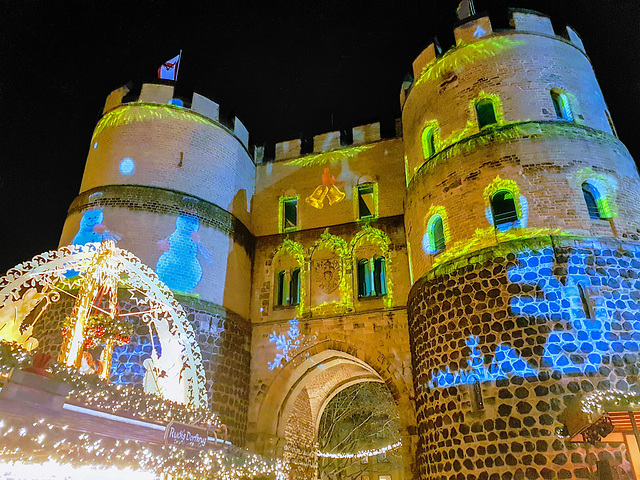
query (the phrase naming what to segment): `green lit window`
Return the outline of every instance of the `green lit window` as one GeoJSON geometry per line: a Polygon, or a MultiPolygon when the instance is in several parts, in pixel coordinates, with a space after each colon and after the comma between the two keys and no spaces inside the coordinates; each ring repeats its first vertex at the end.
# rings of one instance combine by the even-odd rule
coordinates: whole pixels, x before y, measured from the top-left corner
{"type": "Polygon", "coordinates": [[[301,282],[300,267],[292,269],[290,273],[285,270],[281,270],[276,274],[275,283],[275,306],[294,306],[300,303],[301,282]]]}
{"type": "Polygon", "coordinates": [[[373,184],[365,184],[359,185],[357,190],[358,194],[358,218],[361,219],[374,217],[376,213],[375,203],[376,203],[375,193],[373,184]]]}
{"type": "Polygon", "coordinates": [[[585,181],[582,185],[582,190],[585,201],[590,218],[595,219],[599,219],[603,218],[600,211],[598,207],[598,198],[600,198],[600,193],[597,188],[590,183],[585,181]]]}
{"type": "Polygon", "coordinates": [[[507,190],[500,190],[491,197],[491,207],[494,224],[495,227],[518,221],[518,216],[514,197],[513,193],[507,190]]]}
{"type": "Polygon", "coordinates": [[[429,245],[431,252],[435,253],[445,249],[446,245],[443,221],[441,215],[433,215],[429,220],[427,227],[428,235],[429,245]]]}
{"type": "Polygon", "coordinates": [[[481,129],[487,126],[492,125],[497,123],[495,107],[493,102],[488,99],[483,99],[475,105],[479,128],[481,129]]]}
{"type": "Polygon", "coordinates": [[[428,127],[423,130],[421,141],[422,140],[423,159],[427,159],[434,155],[435,151],[435,143],[434,132],[432,127],[428,127]]]}
{"type": "Polygon", "coordinates": [[[291,199],[285,199],[282,203],[283,231],[287,231],[295,229],[297,226],[297,198],[291,199]]]}
{"type": "Polygon", "coordinates": [[[554,107],[557,118],[561,120],[573,121],[573,116],[567,95],[554,89],[550,92],[554,107]]]}
{"type": "Polygon", "coordinates": [[[358,261],[357,266],[358,294],[358,298],[374,297],[386,295],[387,291],[386,268],[386,261],[384,257],[375,257],[371,259],[362,259],[358,261]]]}

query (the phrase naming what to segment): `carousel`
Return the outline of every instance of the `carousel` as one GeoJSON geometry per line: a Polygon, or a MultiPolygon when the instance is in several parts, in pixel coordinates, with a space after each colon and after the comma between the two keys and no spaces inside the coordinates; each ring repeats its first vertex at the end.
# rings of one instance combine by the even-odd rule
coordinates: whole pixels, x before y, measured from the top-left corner
{"type": "Polygon", "coordinates": [[[0,479],[32,479],[127,478],[200,479],[287,478],[287,466],[280,461],[265,459],[234,446],[226,439],[226,427],[208,407],[202,356],[193,331],[180,304],[153,271],[132,254],[109,241],[68,246],[42,254],[9,270],[0,280],[0,470],[0,479]],[[139,364],[144,376],[137,386],[111,383],[114,350],[133,341],[134,324],[148,330],[149,348],[139,364]],[[51,308],[62,301],[71,306],[67,310],[51,308]]]}

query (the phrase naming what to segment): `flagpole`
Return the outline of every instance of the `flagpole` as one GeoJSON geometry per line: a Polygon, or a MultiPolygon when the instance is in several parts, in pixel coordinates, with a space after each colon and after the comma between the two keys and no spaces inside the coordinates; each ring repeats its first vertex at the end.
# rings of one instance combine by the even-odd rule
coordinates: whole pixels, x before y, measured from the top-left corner
{"type": "Polygon", "coordinates": [[[180,49],[180,52],[178,58],[178,64],[176,70],[175,79],[176,84],[177,82],[179,72],[179,68],[181,63],[182,51],[182,49],[180,49]]]}

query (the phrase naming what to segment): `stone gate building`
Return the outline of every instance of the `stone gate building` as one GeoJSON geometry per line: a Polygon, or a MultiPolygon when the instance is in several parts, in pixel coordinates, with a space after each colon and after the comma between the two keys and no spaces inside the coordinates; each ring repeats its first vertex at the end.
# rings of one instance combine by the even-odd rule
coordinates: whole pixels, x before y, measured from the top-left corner
{"type": "MultiPolygon", "coordinates": [[[[640,318],[638,313],[640,250],[640,180],[633,160],[617,136],[580,37],[568,27],[558,36],[547,17],[532,11],[512,10],[512,29],[494,31],[488,16],[473,16],[455,29],[456,46],[441,55],[432,44],[413,63],[413,79],[401,85],[402,128],[394,138],[381,138],[379,123],[314,136],[313,152],[302,152],[300,139],[277,143],[273,162],[262,159],[260,149],[250,150],[247,130],[238,119],[220,118],[218,105],[195,92],[189,101],[175,98],[172,85],[144,84],[138,91],[124,87],[111,93],[93,135],[80,192],[70,208],[61,239],[61,245],[113,239],[151,266],[184,305],[202,350],[210,403],[229,427],[232,441],[268,455],[286,456],[292,464],[292,478],[314,478],[316,428],[325,405],[339,391],[361,381],[383,382],[389,389],[400,413],[404,478],[445,479],[586,478],[598,459],[629,469],[623,446],[606,452],[574,446],[556,435],[560,413],[571,396],[600,389],[636,390],[640,318]]],[[[140,384],[153,333],[138,324],[132,345],[116,349],[111,378],[122,383],[140,384]]]]}

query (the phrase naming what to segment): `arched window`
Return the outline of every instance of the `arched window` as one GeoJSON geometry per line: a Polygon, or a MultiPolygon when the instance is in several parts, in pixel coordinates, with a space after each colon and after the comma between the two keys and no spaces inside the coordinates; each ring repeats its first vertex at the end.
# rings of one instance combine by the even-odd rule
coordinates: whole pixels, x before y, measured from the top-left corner
{"type": "Polygon", "coordinates": [[[358,298],[381,296],[386,295],[387,291],[386,268],[386,261],[384,257],[375,257],[371,259],[360,259],[357,264],[358,298]]]}
{"type": "Polygon", "coordinates": [[[582,184],[582,190],[583,194],[590,218],[595,219],[599,219],[603,218],[598,207],[598,198],[600,198],[600,193],[597,188],[587,181],[582,184]]]}
{"type": "Polygon", "coordinates": [[[556,115],[558,119],[563,120],[569,121],[573,121],[573,116],[569,102],[566,94],[554,89],[550,92],[553,103],[556,115]]]}
{"type": "Polygon", "coordinates": [[[277,273],[276,278],[276,297],[275,306],[281,306],[285,305],[288,300],[287,284],[286,279],[286,273],[283,269],[277,273]]]}
{"type": "Polygon", "coordinates": [[[435,253],[444,249],[446,245],[443,221],[441,215],[433,215],[429,220],[427,226],[427,230],[429,242],[430,251],[435,253]]]}
{"type": "Polygon", "coordinates": [[[487,126],[492,125],[497,123],[495,108],[494,103],[490,99],[486,98],[479,101],[475,106],[477,117],[479,129],[481,129],[487,126]]]}
{"type": "Polygon", "coordinates": [[[433,127],[426,127],[423,131],[421,140],[422,142],[423,157],[425,160],[429,158],[434,155],[435,151],[435,144],[434,131],[433,127]]]}
{"type": "Polygon", "coordinates": [[[518,218],[517,210],[513,193],[507,190],[500,190],[491,197],[491,210],[493,221],[495,227],[517,221],[519,217],[518,218]]]}
{"type": "Polygon", "coordinates": [[[300,268],[294,268],[291,274],[290,286],[289,290],[290,294],[290,305],[298,305],[300,302],[300,268]]]}

